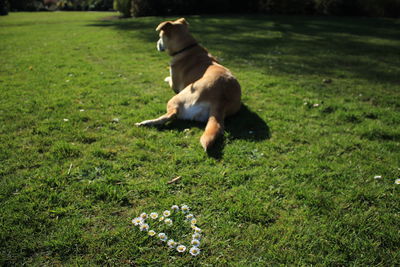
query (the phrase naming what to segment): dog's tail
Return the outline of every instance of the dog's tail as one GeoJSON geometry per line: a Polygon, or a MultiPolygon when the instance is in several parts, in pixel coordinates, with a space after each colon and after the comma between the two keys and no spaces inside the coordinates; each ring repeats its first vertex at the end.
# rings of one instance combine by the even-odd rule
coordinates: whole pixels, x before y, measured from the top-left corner
{"type": "Polygon", "coordinates": [[[200,142],[205,151],[209,151],[207,150],[212,146],[219,136],[223,133],[224,129],[224,117],[222,113],[218,112],[214,112],[211,110],[209,118],[204,132],[200,139],[200,142]]]}

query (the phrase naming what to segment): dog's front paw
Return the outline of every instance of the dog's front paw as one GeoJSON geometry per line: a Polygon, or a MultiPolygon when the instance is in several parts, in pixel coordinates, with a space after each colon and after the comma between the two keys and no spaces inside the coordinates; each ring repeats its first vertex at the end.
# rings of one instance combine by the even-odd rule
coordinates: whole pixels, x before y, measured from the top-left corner
{"type": "Polygon", "coordinates": [[[145,126],[146,125],[144,120],[143,122],[135,123],[135,126],[141,127],[139,126],[145,126]]]}
{"type": "Polygon", "coordinates": [[[139,127],[142,126],[150,126],[154,124],[154,120],[147,120],[137,123],[134,124],[139,127]]]}

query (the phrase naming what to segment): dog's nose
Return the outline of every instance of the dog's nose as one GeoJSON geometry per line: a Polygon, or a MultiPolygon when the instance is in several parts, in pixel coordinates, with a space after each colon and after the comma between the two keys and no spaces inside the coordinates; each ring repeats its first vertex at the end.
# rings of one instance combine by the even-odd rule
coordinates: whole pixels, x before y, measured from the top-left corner
{"type": "Polygon", "coordinates": [[[162,39],[159,39],[157,43],[157,50],[161,52],[164,51],[165,51],[164,45],[163,44],[162,39]]]}

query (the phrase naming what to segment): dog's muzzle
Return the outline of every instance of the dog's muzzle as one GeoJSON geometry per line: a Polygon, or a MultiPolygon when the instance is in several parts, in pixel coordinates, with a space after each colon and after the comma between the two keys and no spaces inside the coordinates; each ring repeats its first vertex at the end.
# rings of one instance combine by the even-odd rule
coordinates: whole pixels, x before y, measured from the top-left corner
{"type": "Polygon", "coordinates": [[[162,39],[160,38],[157,43],[157,50],[161,52],[166,50],[165,49],[162,39]]]}

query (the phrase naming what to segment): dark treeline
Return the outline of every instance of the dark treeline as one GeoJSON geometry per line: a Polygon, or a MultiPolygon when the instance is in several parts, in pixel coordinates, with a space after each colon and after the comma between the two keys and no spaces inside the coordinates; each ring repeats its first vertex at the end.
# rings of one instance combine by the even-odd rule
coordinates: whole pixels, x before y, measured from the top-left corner
{"type": "Polygon", "coordinates": [[[122,13],[124,17],[136,16],[134,17],[145,16],[208,14],[239,13],[287,14],[308,15],[360,16],[400,17],[400,0],[241,0],[147,0],[0,0],[0,5],[11,11],[29,11],[52,10],[109,10],[114,8],[122,13]]]}
{"type": "Polygon", "coordinates": [[[125,16],[137,16],[199,14],[247,13],[279,14],[316,15],[355,16],[400,17],[400,0],[241,0],[150,0],[114,0],[114,8],[118,10],[125,16]]]}
{"type": "Polygon", "coordinates": [[[93,10],[104,11],[113,9],[113,0],[0,0],[0,10],[1,8],[1,3],[4,2],[4,6],[10,11],[44,11],[67,10],[93,10]]]}

